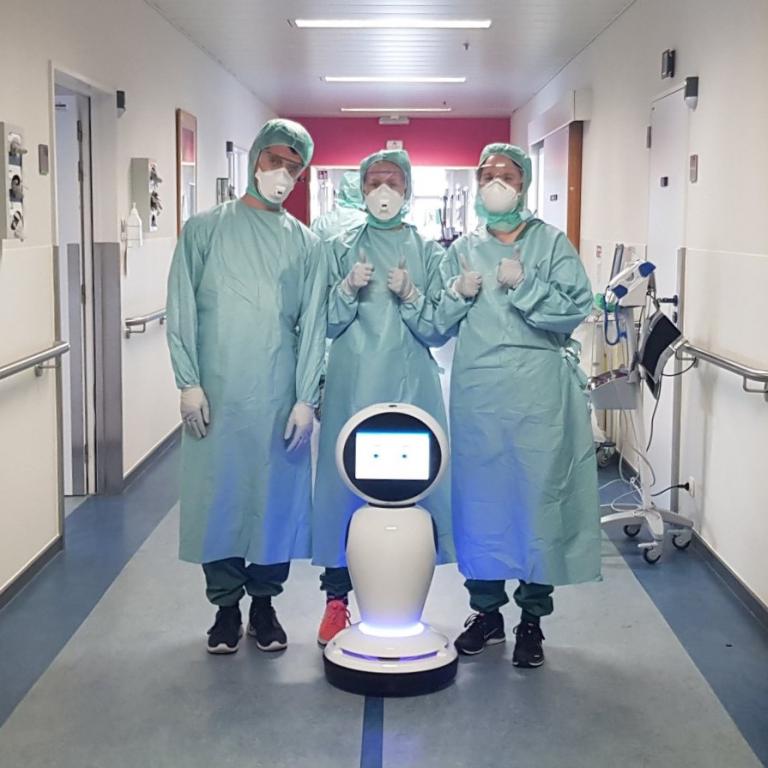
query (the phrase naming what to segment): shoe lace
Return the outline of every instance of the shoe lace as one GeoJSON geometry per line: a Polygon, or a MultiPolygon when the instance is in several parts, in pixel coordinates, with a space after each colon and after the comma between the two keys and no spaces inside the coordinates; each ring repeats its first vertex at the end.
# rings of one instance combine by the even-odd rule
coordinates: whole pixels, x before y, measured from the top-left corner
{"type": "Polygon", "coordinates": [[[330,600],[326,606],[326,610],[329,617],[335,621],[342,613],[346,621],[351,621],[351,615],[347,604],[342,600],[330,600]]]}
{"type": "Polygon", "coordinates": [[[237,611],[219,609],[217,612],[213,626],[211,629],[211,634],[220,632],[238,626],[241,621],[241,617],[237,611]]]}
{"type": "Polygon", "coordinates": [[[482,623],[484,617],[483,614],[478,612],[470,615],[465,622],[464,625],[465,628],[469,628],[478,624],[482,623]]]}
{"type": "Polygon", "coordinates": [[[252,619],[252,622],[256,628],[265,629],[277,627],[278,623],[275,609],[270,605],[254,612],[252,619]]]}
{"type": "Polygon", "coordinates": [[[521,636],[525,639],[529,639],[536,640],[540,642],[546,639],[539,625],[531,622],[523,622],[512,629],[514,634],[521,636]]]}

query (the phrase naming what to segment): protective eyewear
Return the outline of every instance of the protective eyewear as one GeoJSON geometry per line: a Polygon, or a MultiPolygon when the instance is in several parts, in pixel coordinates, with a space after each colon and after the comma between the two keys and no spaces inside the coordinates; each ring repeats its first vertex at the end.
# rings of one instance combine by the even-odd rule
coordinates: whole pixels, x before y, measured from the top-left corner
{"type": "Polygon", "coordinates": [[[515,164],[512,168],[509,164],[501,163],[487,163],[480,166],[477,171],[477,177],[481,186],[486,184],[493,180],[498,178],[508,185],[513,186],[519,183],[523,177],[523,171],[515,164]]]}
{"type": "Polygon", "coordinates": [[[294,161],[277,154],[269,149],[264,149],[260,155],[260,159],[265,158],[268,170],[277,170],[283,167],[293,178],[297,178],[303,169],[303,165],[299,162],[294,161]]]}

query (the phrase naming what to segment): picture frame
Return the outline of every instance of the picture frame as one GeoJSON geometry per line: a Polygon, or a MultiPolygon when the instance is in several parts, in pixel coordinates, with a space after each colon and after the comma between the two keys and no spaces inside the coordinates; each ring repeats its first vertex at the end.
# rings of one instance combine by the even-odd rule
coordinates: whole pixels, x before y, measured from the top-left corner
{"type": "Polygon", "coordinates": [[[176,180],[177,224],[177,234],[181,232],[184,224],[189,218],[197,212],[197,120],[195,116],[179,108],[176,112],[176,161],[177,169],[176,180]]]}

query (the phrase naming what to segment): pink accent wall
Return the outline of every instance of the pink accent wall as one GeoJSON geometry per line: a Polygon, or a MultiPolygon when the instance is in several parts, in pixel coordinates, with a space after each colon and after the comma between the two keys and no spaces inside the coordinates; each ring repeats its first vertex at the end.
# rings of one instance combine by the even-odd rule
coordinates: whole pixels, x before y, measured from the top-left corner
{"type": "MultiPolygon", "coordinates": [[[[312,164],[322,166],[343,166],[356,167],[364,157],[385,147],[387,140],[402,140],[404,148],[409,154],[412,164],[424,166],[475,166],[483,147],[489,143],[510,141],[510,118],[412,118],[408,125],[383,126],[378,124],[378,118],[329,118],[300,116],[291,118],[303,124],[312,136],[315,143],[315,151],[312,164]]],[[[308,219],[309,192],[307,184],[296,188],[286,203],[285,208],[306,224],[308,219]]]]}
{"type": "Polygon", "coordinates": [[[306,127],[315,141],[314,165],[344,165],[357,166],[364,157],[385,147],[387,139],[402,140],[413,165],[461,166],[475,166],[483,147],[488,143],[500,141],[508,142],[510,137],[510,122],[508,118],[412,118],[409,125],[380,126],[377,118],[328,118],[296,117],[295,119],[306,127]]]}

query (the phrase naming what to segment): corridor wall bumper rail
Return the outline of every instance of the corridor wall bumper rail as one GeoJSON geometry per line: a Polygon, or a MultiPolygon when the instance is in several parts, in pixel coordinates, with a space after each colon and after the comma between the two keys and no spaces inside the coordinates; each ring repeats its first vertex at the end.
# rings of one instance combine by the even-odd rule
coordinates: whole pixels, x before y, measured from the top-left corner
{"type": "Polygon", "coordinates": [[[745,392],[763,395],[764,399],[768,402],[768,370],[755,369],[750,367],[700,348],[690,343],[685,343],[677,350],[676,355],[680,361],[692,363],[696,367],[701,359],[721,369],[734,373],[742,378],[742,387],[745,392]],[[762,384],[760,388],[749,387],[750,383],[762,384]],[[684,353],[689,357],[683,357],[684,353]]]}
{"type": "Polygon", "coordinates": [[[55,361],[70,350],[70,344],[67,342],[57,342],[54,346],[42,351],[28,356],[6,365],[0,366],[0,380],[5,379],[29,369],[33,368],[36,376],[41,376],[45,369],[55,367],[55,362],[51,365],[46,364],[53,359],[55,361]]]}
{"type": "Polygon", "coordinates": [[[124,322],[125,330],[124,328],[125,337],[129,338],[134,334],[145,333],[149,323],[157,321],[162,325],[165,323],[166,315],[166,309],[164,308],[145,315],[126,319],[124,322]]]}

